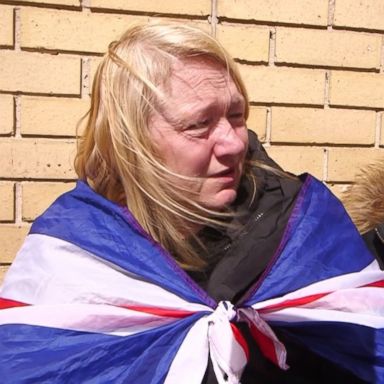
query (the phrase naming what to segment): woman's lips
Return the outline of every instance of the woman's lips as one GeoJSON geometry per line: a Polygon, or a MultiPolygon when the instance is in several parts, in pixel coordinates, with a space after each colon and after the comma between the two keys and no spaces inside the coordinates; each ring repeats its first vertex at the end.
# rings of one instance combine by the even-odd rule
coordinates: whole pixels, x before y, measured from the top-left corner
{"type": "Polygon", "coordinates": [[[231,183],[235,181],[236,179],[236,173],[235,168],[228,168],[212,175],[211,177],[212,177],[226,183],[231,183]]]}

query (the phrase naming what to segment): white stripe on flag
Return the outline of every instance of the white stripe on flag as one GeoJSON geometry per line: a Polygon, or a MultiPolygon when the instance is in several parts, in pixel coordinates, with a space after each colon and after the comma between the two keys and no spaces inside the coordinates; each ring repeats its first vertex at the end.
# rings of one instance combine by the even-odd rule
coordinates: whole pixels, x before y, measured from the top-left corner
{"type": "Polygon", "coordinates": [[[384,317],[366,314],[344,312],[339,310],[308,308],[299,308],[289,308],[280,310],[275,312],[265,313],[261,317],[267,321],[281,321],[289,323],[292,322],[311,322],[315,321],[336,322],[341,322],[362,325],[377,329],[381,329],[384,328],[384,317]]]}
{"type": "Polygon", "coordinates": [[[142,306],[193,312],[210,309],[203,305],[188,302],[159,286],[144,280],[140,277],[130,273],[86,251],[75,245],[63,240],[40,234],[33,234],[28,236],[5,278],[4,284],[0,290],[0,297],[30,304],[52,304],[85,303],[142,306]]]}
{"type": "Polygon", "coordinates": [[[23,324],[56,328],[70,330],[85,332],[94,332],[120,336],[128,336],[140,332],[146,331],[179,320],[179,319],[164,317],[107,305],[97,304],[68,304],[66,305],[43,305],[19,307],[11,308],[0,310],[0,325],[11,324],[23,324]]]}
{"type": "Polygon", "coordinates": [[[323,280],[307,286],[289,293],[283,296],[256,303],[252,306],[254,309],[259,310],[272,305],[277,305],[284,302],[284,301],[298,299],[308,296],[337,291],[341,292],[346,289],[354,288],[370,284],[375,282],[384,280],[384,271],[381,271],[376,261],[361,271],[354,273],[346,274],[323,280]]]}
{"type": "Polygon", "coordinates": [[[185,378],[189,384],[200,384],[202,381],[207,367],[209,354],[208,333],[208,322],[206,317],[203,317],[196,322],[191,328],[182,343],[170,367],[166,378],[163,384],[180,384],[181,378],[185,378]]]}

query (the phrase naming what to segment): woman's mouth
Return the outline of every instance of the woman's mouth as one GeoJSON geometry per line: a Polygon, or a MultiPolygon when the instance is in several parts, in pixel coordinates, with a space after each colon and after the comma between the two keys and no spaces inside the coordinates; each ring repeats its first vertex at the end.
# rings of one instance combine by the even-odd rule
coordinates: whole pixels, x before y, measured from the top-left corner
{"type": "Polygon", "coordinates": [[[236,179],[236,171],[234,167],[232,167],[223,170],[212,175],[211,177],[218,179],[221,179],[219,180],[226,183],[229,182],[234,182],[236,179]]]}

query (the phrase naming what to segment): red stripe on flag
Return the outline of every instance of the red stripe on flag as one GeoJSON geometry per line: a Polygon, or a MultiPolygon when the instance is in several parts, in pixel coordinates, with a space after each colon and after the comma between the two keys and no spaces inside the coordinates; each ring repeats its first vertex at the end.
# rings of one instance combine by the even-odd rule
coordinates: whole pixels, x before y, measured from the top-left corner
{"type": "Polygon", "coordinates": [[[280,303],[274,304],[271,305],[260,309],[259,312],[264,312],[278,310],[290,307],[295,307],[305,305],[315,301],[331,293],[332,292],[326,292],[328,293],[323,293],[306,296],[299,298],[284,301],[280,303]]]}
{"type": "Polygon", "coordinates": [[[384,288],[384,280],[380,280],[382,281],[378,281],[362,286],[365,287],[375,287],[384,288]]]}
{"type": "MultiPolygon", "coordinates": [[[[310,295],[299,298],[288,300],[262,308],[258,311],[261,312],[259,313],[279,310],[291,307],[296,307],[305,305],[311,303],[324,297],[332,293],[332,292],[328,292],[310,295]]],[[[384,280],[381,280],[358,287],[355,288],[373,287],[384,288],[384,280]]]]}
{"type": "Polygon", "coordinates": [[[273,341],[267,336],[258,329],[254,324],[250,324],[250,330],[252,335],[254,339],[257,343],[260,348],[260,349],[264,356],[274,363],[275,365],[279,366],[278,360],[275,347],[273,341]]]}
{"type": "Polygon", "coordinates": [[[232,330],[233,333],[236,340],[240,345],[244,351],[248,362],[249,360],[249,349],[246,341],[239,329],[232,323],[230,323],[232,330]]]}
{"type": "Polygon", "coordinates": [[[2,298],[0,298],[0,309],[6,309],[10,308],[19,307],[28,306],[29,304],[24,303],[8,299],[2,298]]]}
{"type": "Polygon", "coordinates": [[[195,312],[176,310],[157,308],[153,307],[135,306],[120,306],[118,307],[125,308],[131,310],[142,312],[155,315],[158,316],[176,318],[184,318],[188,316],[192,315],[197,312],[195,312]]]}

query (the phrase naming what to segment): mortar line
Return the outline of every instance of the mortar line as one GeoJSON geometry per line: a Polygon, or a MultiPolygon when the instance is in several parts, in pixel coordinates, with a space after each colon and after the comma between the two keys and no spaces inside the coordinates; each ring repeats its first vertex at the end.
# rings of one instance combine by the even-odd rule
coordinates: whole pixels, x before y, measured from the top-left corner
{"type": "Polygon", "coordinates": [[[15,95],[14,98],[14,114],[15,112],[14,121],[14,137],[16,138],[20,138],[22,137],[21,132],[21,96],[17,95],[15,95]]]}
{"type": "Polygon", "coordinates": [[[271,107],[267,107],[266,126],[265,139],[265,143],[269,145],[271,144],[272,126],[272,109],[271,107]]]}
{"type": "Polygon", "coordinates": [[[269,47],[268,64],[269,66],[273,66],[275,65],[276,53],[276,27],[272,27],[270,30],[269,47]]]}
{"type": "Polygon", "coordinates": [[[90,58],[88,57],[82,57],[81,60],[81,98],[84,99],[89,98],[90,92],[90,58]]]}
{"type": "Polygon", "coordinates": [[[82,12],[90,12],[90,8],[91,4],[90,0],[80,0],[81,8],[82,8],[82,12]]]}
{"type": "Polygon", "coordinates": [[[328,148],[324,148],[323,151],[323,169],[322,182],[325,183],[326,183],[328,179],[329,169],[329,150],[328,148]]]}
{"type": "Polygon", "coordinates": [[[329,107],[330,89],[331,73],[330,69],[325,72],[325,78],[324,97],[324,109],[330,108],[329,107]]]}
{"type": "MultiPolygon", "coordinates": [[[[22,224],[22,192],[21,181],[15,183],[14,208],[15,220],[15,224],[19,225],[22,224]]],[[[22,138],[21,131],[21,96],[15,94],[14,99],[14,114],[15,112],[14,121],[14,138],[22,138]]],[[[15,40],[15,51],[16,49],[16,38],[15,40]]],[[[18,45],[18,50],[20,50],[20,45],[18,45]]],[[[16,21],[16,16],[15,19],[16,21]]]]}
{"type": "Polygon", "coordinates": [[[21,225],[22,223],[22,189],[21,182],[19,181],[15,183],[15,224],[17,225],[21,225]]]}
{"type": "Polygon", "coordinates": [[[381,39],[381,47],[380,62],[380,66],[379,71],[380,73],[384,73],[384,34],[381,39]]]}
{"type": "Polygon", "coordinates": [[[376,114],[376,118],[375,135],[375,139],[374,148],[378,148],[380,147],[381,133],[381,125],[383,116],[382,112],[377,112],[376,114]]]}
{"type": "Polygon", "coordinates": [[[335,14],[335,0],[329,0],[328,3],[328,12],[327,29],[332,31],[334,22],[335,14]]]}
{"type": "Polygon", "coordinates": [[[218,21],[217,14],[217,0],[211,0],[211,14],[209,18],[210,24],[211,22],[211,35],[215,38],[216,38],[216,34],[218,21]]]}
{"type": "Polygon", "coordinates": [[[14,10],[14,47],[15,51],[19,51],[21,50],[20,45],[21,47],[21,18],[20,13],[21,9],[17,7],[14,10]]]}

